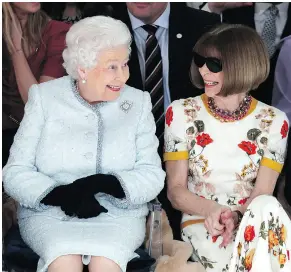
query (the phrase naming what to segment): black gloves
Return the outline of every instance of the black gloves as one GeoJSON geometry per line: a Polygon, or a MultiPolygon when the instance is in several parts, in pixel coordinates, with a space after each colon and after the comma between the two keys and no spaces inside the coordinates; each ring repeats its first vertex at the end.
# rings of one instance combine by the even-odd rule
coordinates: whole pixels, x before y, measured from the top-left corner
{"type": "Polygon", "coordinates": [[[80,218],[88,218],[97,216],[103,212],[107,213],[107,209],[100,205],[98,201],[95,199],[94,195],[99,192],[109,194],[117,198],[122,198],[126,196],[117,178],[112,175],[96,174],[87,177],[81,178],[77,180],[70,184],[65,185],[61,185],[55,188],[42,199],[41,203],[48,205],[55,206],[59,206],[67,215],[72,216],[76,216],[80,218]]]}
{"type": "Polygon", "coordinates": [[[64,203],[68,201],[71,197],[71,196],[68,192],[68,186],[66,185],[61,185],[57,187],[56,187],[43,198],[40,202],[47,205],[56,206],[60,206],[64,203]]]}
{"type": "Polygon", "coordinates": [[[114,175],[96,174],[94,175],[88,176],[77,180],[71,184],[70,185],[75,188],[75,190],[84,194],[85,195],[87,195],[99,193],[104,193],[109,194],[115,197],[120,199],[125,197],[125,194],[123,189],[119,181],[114,175]]]}
{"type": "Polygon", "coordinates": [[[76,213],[76,216],[79,218],[87,218],[96,217],[103,212],[107,214],[108,210],[99,204],[99,202],[95,199],[94,195],[93,195],[84,199],[81,203],[81,204],[76,213]]]}

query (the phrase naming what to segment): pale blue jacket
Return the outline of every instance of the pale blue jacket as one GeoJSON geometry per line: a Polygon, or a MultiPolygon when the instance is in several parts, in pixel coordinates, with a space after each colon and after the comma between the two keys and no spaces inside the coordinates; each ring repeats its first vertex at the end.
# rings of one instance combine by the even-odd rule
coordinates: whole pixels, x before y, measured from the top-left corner
{"type": "Polygon", "coordinates": [[[67,76],[52,81],[32,86],[29,92],[29,98],[25,108],[25,114],[14,140],[7,165],[3,168],[3,179],[5,191],[21,204],[19,211],[19,218],[23,218],[36,215],[46,215],[65,220],[69,220],[59,207],[46,206],[40,203],[41,199],[56,186],[70,183],[79,178],[98,173],[110,173],[117,176],[126,194],[126,198],[120,200],[108,195],[99,193],[95,196],[103,206],[108,209],[108,214],[123,216],[145,216],[148,211],[146,203],[155,198],[164,186],[165,174],[161,167],[161,162],[157,151],[158,141],[155,135],[155,123],[151,111],[152,107],[149,94],[126,85],[121,91],[120,97],[112,102],[104,102],[93,105],[88,104],[79,94],[74,85],[71,77],[67,76]]]}

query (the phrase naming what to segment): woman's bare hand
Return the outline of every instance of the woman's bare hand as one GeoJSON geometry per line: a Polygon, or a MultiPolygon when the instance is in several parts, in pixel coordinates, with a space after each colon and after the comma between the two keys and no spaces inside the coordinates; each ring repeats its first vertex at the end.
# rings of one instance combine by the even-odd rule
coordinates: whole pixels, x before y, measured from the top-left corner
{"type": "Polygon", "coordinates": [[[218,205],[220,206],[215,207],[211,213],[209,214],[205,220],[204,225],[207,230],[211,236],[217,236],[223,234],[225,226],[220,222],[221,216],[224,212],[229,211],[230,211],[230,208],[226,206],[218,205]]]}
{"type": "Polygon", "coordinates": [[[223,237],[223,240],[221,244],[220,243],[220,247],[225,247],[233,241],[234,235],[235,225],[236,227],[238,219],[236,213],[230,210],[228,210],[221,214],[220,222],[224,225],[225,229],[221,236],[223,237]]]}

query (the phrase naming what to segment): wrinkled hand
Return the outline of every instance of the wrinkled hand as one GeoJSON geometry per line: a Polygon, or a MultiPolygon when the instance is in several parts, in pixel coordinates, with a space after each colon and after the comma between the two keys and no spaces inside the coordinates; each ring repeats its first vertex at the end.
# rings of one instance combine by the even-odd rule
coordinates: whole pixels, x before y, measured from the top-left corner
{"type": "Polygon", "coordinates": [[[107,209],[100,205],[98,201],[96,200],[94,196],[91,196],[83,200],[75,215],[79,218],[83,218],[85,219],[93,217],[96,217],[102,213],[107,213],[108,211],[107,209]]]}
{"type": "Polygon", "coordinates": [[[254,4],[251,2],[209,2],[208,5],[209,8],[212,12],[217,13],[219,14],[228,9],[237,8],[239,7],[250,6],[254,4]]]}
{"type": "Polygon", "coordinates": [[[226,206],[219,205],[209,214],[205,220],[204,225],[206,229],[212,237],[213,236],[218,236],[224,233],[224,225],[220,223],[221,215],[225,212],[229,210],[230,210],[230,208],[226,206]]]}
{"type": "Polygon", "coordinates": [[[11,38],[15,48],[17,49],[21,49],[22,47],[22,37],[23,33],[19,19],[15,16],[15,25],[12,21],[11,24],[11,38]]]}
{"type": "Polygon", "coordinates": [[[232,210],[228,210],[221,214],[220,222],[225,226],[225,229],[221,236],[223,237],[223,240],[221,244],[220,243],[220,247],[225,247],[233,240],[235,227],[237,222],[237,214],[231,211],[232,210]]]}

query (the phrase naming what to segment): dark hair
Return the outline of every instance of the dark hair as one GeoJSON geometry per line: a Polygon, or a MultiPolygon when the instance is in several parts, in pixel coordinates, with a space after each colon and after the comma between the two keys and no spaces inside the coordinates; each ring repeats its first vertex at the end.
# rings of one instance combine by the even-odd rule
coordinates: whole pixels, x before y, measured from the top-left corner
{"type": "MultiPolygon", "coordinates": [[[[264,43],[256,31],[249,27],[243,25],[225,24],[221,24],[203,35],[196,44],[193,51],[205,57],[215,57],[221,60],[224,77],[223,85],[219,95],[224,96],[240,93],[247,92],[258,87],[263,81],[265,81],[269,73],[270,66],[268,53],[264,43]]],[[[198,69],[193,60],[192,62],[190,71],[192,83],[199,88],[204,88],[204,83],[198,69]]]]}

